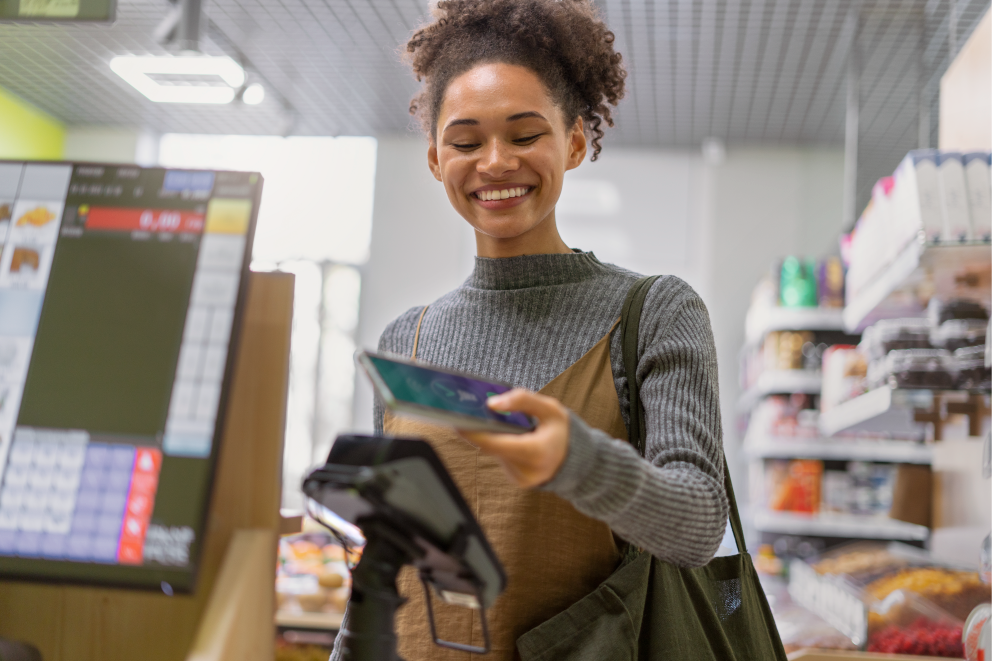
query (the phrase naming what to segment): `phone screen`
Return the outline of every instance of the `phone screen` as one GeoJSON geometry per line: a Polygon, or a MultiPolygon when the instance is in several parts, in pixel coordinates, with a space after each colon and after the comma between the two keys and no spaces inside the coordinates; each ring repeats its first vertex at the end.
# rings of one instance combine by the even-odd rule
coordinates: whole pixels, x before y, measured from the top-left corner
{"type": "Polygon", "coordinates": [[[416,405],[518,426],[525,429],[532,429],[533,425],[527,416],[518,412],[496,412],[486,405],[487,398],[510,390],[510,386],[487,382],[473,378],[391,360],[369,354],[369,359],[396,400],[416,405]]]}

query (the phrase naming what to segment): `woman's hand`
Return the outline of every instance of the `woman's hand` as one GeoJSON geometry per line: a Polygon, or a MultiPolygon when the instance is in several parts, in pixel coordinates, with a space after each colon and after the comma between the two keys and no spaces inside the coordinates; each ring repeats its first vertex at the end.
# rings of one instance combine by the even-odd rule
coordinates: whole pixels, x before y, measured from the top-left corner
{"type": "Polygon", "coordinates": [[[538,423],[534,431],[523,434],[509,434],[459,430],[459,434],[486,454],[498,457],[512,480],[521,487],[532,488],[550,481],[564,462],[568,452],[569,438],[569,412],[557,399],[519,388],[488,399],[487,404],[492,410],[501,411],[521,412],[535,417],[538,423]]]}

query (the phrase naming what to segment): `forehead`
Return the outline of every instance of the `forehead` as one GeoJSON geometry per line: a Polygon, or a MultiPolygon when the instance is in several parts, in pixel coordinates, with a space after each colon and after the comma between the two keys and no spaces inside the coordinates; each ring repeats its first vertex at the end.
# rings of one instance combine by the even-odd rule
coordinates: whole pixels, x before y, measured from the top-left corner
{"type": "Polygon", "coordinates": [[[445,91],[438,118],[438,126],[443,129],[447,122],[454,119],[473,119],[481,121],[497,118],[501,120],[520,112],[537,111],[549,118],[555,105],[541,79],[531,70],[521,66],[502,63],[488,63],[478,65],[453,79],[445,91]]]}

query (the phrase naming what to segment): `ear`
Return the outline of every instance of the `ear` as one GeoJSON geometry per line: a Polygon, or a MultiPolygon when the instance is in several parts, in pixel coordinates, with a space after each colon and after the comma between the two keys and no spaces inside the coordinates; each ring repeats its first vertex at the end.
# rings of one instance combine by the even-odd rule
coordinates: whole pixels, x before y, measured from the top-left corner
{"type": "Polygon", "coordinates": [[[428,165],[432,173],[437,181],[441,182],[442,180],[438,157],[437,148],[435,140],[431,138],[427,154],[428,165]]]}
{"type": "Polygon", "coordinates": [[[566,163],[566,170],[570,170],[579,166],[583,161],[587,152],[587,139],[584,130],[584,125],[583,120],[580,116],[573,125],[570,131],[569,138],[569,151],[566,163]]]}

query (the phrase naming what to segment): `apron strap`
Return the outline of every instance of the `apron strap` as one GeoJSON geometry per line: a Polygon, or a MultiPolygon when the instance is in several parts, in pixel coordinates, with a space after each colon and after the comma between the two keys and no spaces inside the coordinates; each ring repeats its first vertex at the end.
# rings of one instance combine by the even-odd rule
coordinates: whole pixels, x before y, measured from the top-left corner
{"type": "Polygon", "coordinates": [[[416,359],[417,350],[419,341],[419,336],[423,319],[426,312],[429,306],[424,306],[424,307],[418,319],[414,339],[412,352],[411,359],[416,359]]]}
{"type": "MultiPolygon", "coordinates": [[[[623,362],[629,390],[629,421],[628,435],[630,442],[637,450],[641,457],[645,457],[646,443],[646,432],[644,412],[639,397],[639,389],[637,381],[638,339],[639,324],[642,308],[648,292],[659,275],[640,278],[629,290],[622,308],[621,319],[621,342],[623,362]]],[[[724,454],[724,482],[729,508],[729,519],[739,553],[744,554],[746,550],[742,528],[727,462],[724,454]]]]}

